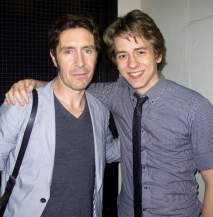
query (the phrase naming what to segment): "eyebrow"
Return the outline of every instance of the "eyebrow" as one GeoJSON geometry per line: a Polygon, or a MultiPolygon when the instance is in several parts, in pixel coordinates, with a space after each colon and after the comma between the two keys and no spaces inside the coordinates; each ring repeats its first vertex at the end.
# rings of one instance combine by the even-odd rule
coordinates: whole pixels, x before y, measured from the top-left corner
{"type": "MultiPolygon", "coordinates": [[[[135,51],[142,50],[147,50],[149,48],[142,46],[134,49],[135,51]]],[[[116,55],[121,53],[125,53],[127,52],[122,50],[120,51],[115,51],[115,53],[116,55]]]]}
{"type": "MultiPolygon", "coordinates": [[[[59,51],[65,50],[68,49],[75,49],[75,47],[73,46],[64,46],[60,48],[59,51]]],[[[91,49],[95,49],[95,46],[93,45],[86,45],[82,47],[83,49],[87,48],[91,49]]]]}

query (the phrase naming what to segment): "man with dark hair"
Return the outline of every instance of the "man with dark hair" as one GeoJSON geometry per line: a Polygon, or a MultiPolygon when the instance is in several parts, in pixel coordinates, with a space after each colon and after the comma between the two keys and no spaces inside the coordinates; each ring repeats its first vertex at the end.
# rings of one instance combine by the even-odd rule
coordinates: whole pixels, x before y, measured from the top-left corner
{"type": "MultiPolygon", "coordinates": [[[[139,10],[133,10],[126,15],[115,20],[106,30],[104,34],[104,40],[108,48],[108,55],[116,65],[122,77],[115,82],[91,84],[88,91],[102,102],[112,112],[121,142],[121,162],[122,184],[121,191],[118,200],[118,211],[120,217],[135,216],[154,217],[167,216],[198,217],[202,210],[202,217],[209,217],[213,215],[213,108],[210,102],[198,93],[165,78],[159,70],[160,64],[164,61],[165,49],[164,38],[152,18],[139,10]],[[134,153],[134,138],[137,134],[133,133],[136,123],[132,117],[137,103],[142,97],[147,99],[144,103],[139,129],[141,137],[139,136],[141,164],[133,174],[134,163],[133,156],[139,153],[134,153]],[[195,173],[199,169],[205,184],[205,193],[203,207],[197,196],[198,183],[195,178],[195,173]],[[141,173],[141,182],[138,186],[142,193],[139,199],[143,202],[138,205],[135,197],[137,190],[133,184],[136,171],[141,173]]],[[[19,102],[23,104],[20,93],[28,103],[25,87],[29,92],[39,81],[24,80],[14,85],[6,95],[7,103],[14,103],[13,93],[19,102]]]]}
{"type": "MultiPolygon", "coordinates": [[[[58,72],[57,77],[46,85],[37,88],[38,94],[38,109],[34,125],[23,161],[12,193],[5,211],[5,216],[18,217],[60,217],[80,216],[85,217],[102,217],[102,210],[103,178],[106,158],[108,162],[119,160],[119,141],[113,140],[112,135],[108,127],[109,117],[109,112],[104,105],[85,90],[92,79],[98,54],[100,50],[100,38],[97,26],[89,16],[83,15],[65,15],[58,20],[49,33],[49,45],[51,58],[58,72]]],[[[20,147],[24,129],[25,130],[31,107],[31,101],[27,106],[23,107],[18,104],[14,106],[9,105],[5,102],[0,109],[0,170],[2,171],[1,190],[1,196],[4,192],[6,183],[14,167],[20,147]]]]}

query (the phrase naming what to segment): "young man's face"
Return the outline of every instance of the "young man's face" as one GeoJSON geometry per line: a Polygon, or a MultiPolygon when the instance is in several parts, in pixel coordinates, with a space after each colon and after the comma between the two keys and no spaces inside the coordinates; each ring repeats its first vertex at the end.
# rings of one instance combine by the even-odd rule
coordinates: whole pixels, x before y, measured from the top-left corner
{"type": "Polygon", "coordinates": [[[120,37],[116,37],[114,41],[115,45],[116,64],[120,73],[135,90],[137,92],[141,94],[145,94],[148,90],[158,82],[159,78],[157,71],[157,63],[161,62],[162,56],[156,58],[153,49],[151,45],[147,40],[137,37],[136,36],[136,40],[130,36],[128,40],[120,37]]]}
{"type": "Polygon", "coordinates": [[[73,91],[82,91],[87,87],[91,80],[94,73],[96,63],[97,55],[94,42],[94,36],[87,30],[83,28],[77,28],[73,29],[69,29],[62,32],[59,39],[59,43],[56,49],[56,58],[50,53],[54,64],[58,69],[58,75],[64,88],[68,88],[67,87],[73,91]]]}

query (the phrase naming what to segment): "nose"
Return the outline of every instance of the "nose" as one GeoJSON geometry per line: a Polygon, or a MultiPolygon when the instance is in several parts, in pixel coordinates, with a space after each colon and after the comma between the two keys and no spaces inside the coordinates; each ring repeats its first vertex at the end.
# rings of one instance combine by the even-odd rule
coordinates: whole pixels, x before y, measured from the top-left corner
{"type": "Polygon", "coordinates": [[[75,66],[82,67],[83,67],[85,63],[83,54],[79,52],[80,53],[77,53],[75,60],[75,66]]]}
{"type": "Polygon", "coordinates": [[[134,55],[130,55],[128,61],[128,66],[131,68],[138,68],[136,67],[140,64],[139,63],[137,59],[134,55]]]}

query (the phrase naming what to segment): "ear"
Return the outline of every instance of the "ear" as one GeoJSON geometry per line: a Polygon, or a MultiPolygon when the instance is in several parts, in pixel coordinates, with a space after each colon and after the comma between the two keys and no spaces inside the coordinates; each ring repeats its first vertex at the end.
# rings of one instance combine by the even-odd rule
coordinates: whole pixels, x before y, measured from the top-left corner
{"type": "Polygon", "coordinates": [[[56,59],[50,50],[50,55],[52,59],[54,66],[57,67],[57,63],[56,59]]]}
{"type": "Polygon", "coordinates": [[[162,54],[160,54],[159,57],[156,58],[156,63],[160,63],[162,60],[162,54]]]}

